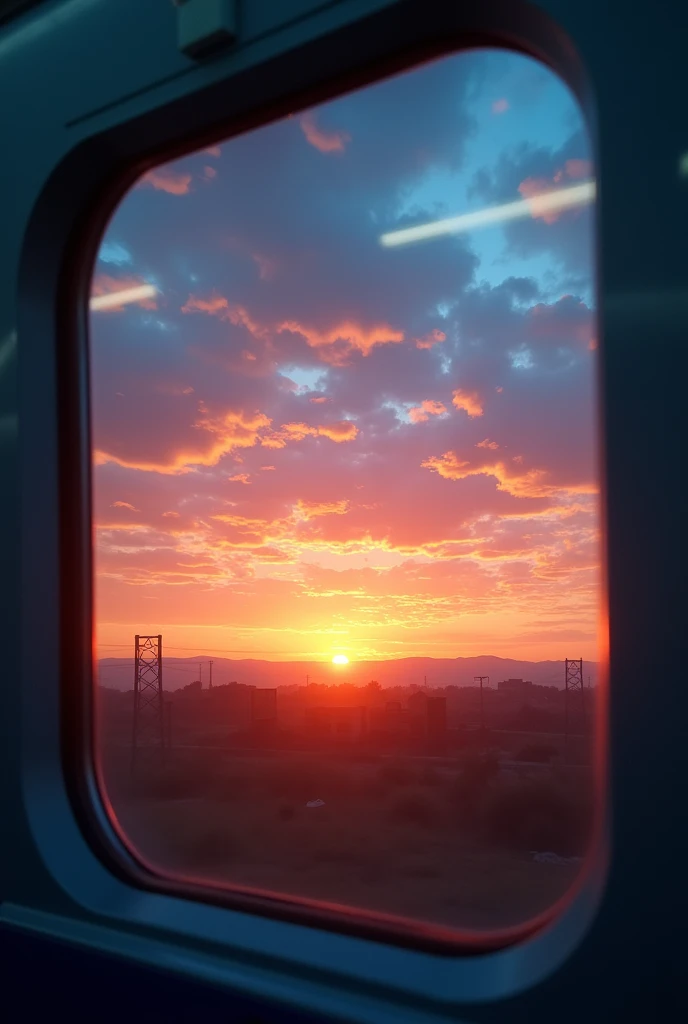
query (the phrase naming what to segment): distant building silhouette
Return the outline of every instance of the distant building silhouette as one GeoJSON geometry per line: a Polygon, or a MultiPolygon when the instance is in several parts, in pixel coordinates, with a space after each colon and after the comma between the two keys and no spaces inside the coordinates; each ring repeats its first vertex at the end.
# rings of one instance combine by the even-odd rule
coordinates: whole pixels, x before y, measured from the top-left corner
{"type": "Polygon", "coordinates": [[[368,710],[365,706],[343,707],[335,707],[323,706],[307,708],[305,712],[306,728],[309,733],[320,738],[330,738],[336,740],[357,740],[366,734],[368,723],[368,710]]]}
{"type": "Polygon", "coordinates": [[[533,685],[532,681],[524,680],[520,678],[510,678],[505,680],[498,682],[498,691],[514,693],[515,694],[527,694],[532,691],[533,685]]]}

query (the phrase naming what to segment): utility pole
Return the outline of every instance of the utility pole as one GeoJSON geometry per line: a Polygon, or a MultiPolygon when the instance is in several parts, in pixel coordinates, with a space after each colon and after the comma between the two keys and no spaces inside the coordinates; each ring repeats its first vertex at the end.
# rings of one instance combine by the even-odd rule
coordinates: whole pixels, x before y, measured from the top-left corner
{"type": "Polygon", "coordinates": [[[199,680],[201,684],[201,690],[202,688],[202,663],[199,662],[199,680]]]}
{"type": "Polygon", "coordinates": [[[568,753],[570,722],[570,703],[573,699],[573,694],[580,693],[580,699],[581,732],[586,735],[586,715],[583,668],[583,658],[575,660],[571,659],[565,659],[565,745],[566,755],[568,761],[568,753]]]}
{"type": "Polygon", "coordinates": [[[209,660],[209,689],[212,689],[212,678],[213,660],[209,660]]]}
{"type": "Polygon", "coordinates": [[[158,751],[162,759],[164,755],[165,741],[162,666],[162,635],[136,635],[134,655],[134,698],[131,766],[134,771],[139,751],[144,748],[158,751]]]}
{"type": "Polygon", "coordinates": [[[483,690],[483,683],[485,680],[489,686],[489,676],[474,676],[474,682],[478,681],[480,685],[480,724],[481,732],[484,732],[485,725],[484,722],[484,713],[483,690]]]}

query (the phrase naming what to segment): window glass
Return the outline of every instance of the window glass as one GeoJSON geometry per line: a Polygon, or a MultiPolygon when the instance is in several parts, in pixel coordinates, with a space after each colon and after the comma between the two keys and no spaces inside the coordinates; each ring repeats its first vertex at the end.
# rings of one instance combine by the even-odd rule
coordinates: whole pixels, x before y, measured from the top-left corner
{"type": "Polygon", "coordinates": [[[552,72],[523,55],[482,49],[436,61],[149,171],[122,200],[103,238],[93,275],[90,318],[99,770],[108,805],[136,856],[160,873],[246,890],[321,901],[458,929],[493,930],[525,922],[567,893],[588,847],[594,794],[591,762],[599,676],[600,570],[592,223],[594,180],[589,139],[576,101],[552,72]]]}

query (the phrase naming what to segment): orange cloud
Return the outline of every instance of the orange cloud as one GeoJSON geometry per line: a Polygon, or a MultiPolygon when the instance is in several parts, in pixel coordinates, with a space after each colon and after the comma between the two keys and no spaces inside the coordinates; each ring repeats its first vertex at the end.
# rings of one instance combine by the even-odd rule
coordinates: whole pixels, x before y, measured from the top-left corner
{"type": "Polygon", "coordinates": [[[244,326],[254,337],[263,338],[269,333],[255,321],[251,317],[244,307],[236,304],[230,304],[226,298],[214,292],[206,299],[190,295],[185,305],[181,307],[181,312],[186,314],[203,313],[217,317],[222,320],[228,320],[236,326],[244,326]]]}
{"type": "Polygon", "coordinates": [[[358,433],[358,429],[356,425],[350,421],[343,420],[332,423],[328,425],[324,425],[317,428],[317,433],[322,436],[326,437],[337,443],[341,443],[355,439],[358,433]]]}
{"type": "Polygon", "coordinates": [[[307,112],[301,116],[299,123],[305,137],[308,142],[322,153],[343,153],[347,143],[351,141],[351,136],[342,131],[326,132],[318,128],[314,112],[307,112]]]}
{"type": "Polygon", "coordinates": [[[240,410],[232,410],[218,417],[205,416],[192,424],[195,429],[209,436],[206,445],[199,444],[196,448],[187,447],[175,453],[168,462],[153,462],[122,458],[114,453],[98,450],[94,454],[94,464],[99,465],[111,462],[127,468],[170,475],[190,473],[195,466],[215,466],[222,457],[239,448],[251,447],[257,443],[263,429],[270,427],[272,421],[261,412],[247,414],[240,410]]]}
{"type": "Polygon", "coordinates": [[[433,346],[446,340],[446,334],[440,330],[434,329],[424,336],[415,340],[416,347],[419,349],[431,349],[433,346]]]}
{"type": "Polygon", "coordinates": [[[125,508],[131,511],[137,512],[141,510],[137,508],[130,503],[118,500],[112,503],[110,507],[117,508],[125,508]]]}
{"type": "Polygon", "coordinates": [[[367,330],[359,325],[349,322],[345,322],[325,332],[320,332],[294,321],[286,321],[276,327],[278,333],[285,331],[302,335],[310,347],[321,350],[330,348],[339,342],[344,344],[346,350],[343,354],[339,352],[323,353],[323,358],[335,364],[341,364],[342,360],[348,356],[351,351],[358,351],[366,357],[376,345],[404,342],[404,331],[399,331],[386,324],[375,325],[367,330]]]}
{"type": "Polygon", "coordinates": [[[250,484],[250,478],[249,474],[242,473],[240,474],[236,474],[228,478],[229,482],[239,482],[243,484],[250,484]]]}
{"type": "Polygon", "coordinates": [[[317,404],[321,404],[327,402],[328,398],[325,396],[310,397],[310,402],[317,404]]]}
{"type": "Polygon", "coordinates": [[[421,463],[422,468],[428,468],[448,480],[462,480],[475,476],[493,476],[497,481],[497,489],[518,498],[550,498],[565,492],[569,494],[596,494],[598,490],[595,485],[586,483],[573,485],[559,484],[552,482],[548,470],[534,468],[520,473],[511,469],[502,461],[472,465],[469,461],[463,460],[453,451],[449,451],[440,456],[434,456],[421,463]]]}
{"type": "MultiPolygon", "coordinates": [[[[327,361],[339,366],[352,351],[359,351],[366,357],[376,345],[404,342],[404,332],[396,330],[387,324],[374,325],[368,329],[351,322],[345,322],[329,330],[322,332],[295,321],[284,321],[274,327],[274,333],[288,332],[301,335],[310,347],[321,350],[334,349],[322,357],[327,361]],[[338,343],[344,350],[333,351],[338,343]]],[[[268,339],[273,330],[257,322],[242,305],[230,303],[226,297],[214,292],[206,299],[191,294],[181,310],[183,314],[204,313],[246,328],[255,338],[268,339]]]]}
{"type": "Polygon", "coordinates": [[[476,444],[476,447],[494,450],[496,450],[500,447],[497,443],[486,438],[482,441],[476,444]]]}
{"type": "Polygon", "coordinates": [[[301,422],[283,424],[279,431],[275,431],[262,439],[260,443],[269,448],[284,448],[289,441],[300,441],[309,436],[321,436],[326,437],[335,442],[339,443],[354,440],[358,433],[358,429],[355,424],[350,421],[343,420],[315,427],[301,422]]]}
{"type": "Polygon", "coordinates": [[[457,409],[466,411],[470,418],[478,417],[483,415],[483,408],[481,400],[476,392],[467,392],[461,389],[457,389],[453,393],[452,403],[457,409]]]}
{"type": "Polygon", "coordinates": [[[262,471],[273,471],[275,470],[275,466],[273,465],[266,465],[260,467],[262,471]]]}
{"type": "Polygon", "coordinates": [[[166,511],[162,513],[162,516],[168,518],[178,518],[180,517],[180,513],[175,511],[166,511]]]}
{"type": "Polygon", "coordinates": [[[191,174],[184,174],[175,172],[168,168],[163,167],[147,172],[138,183],[136,187],[144,187],[148,184],[155,189],[164,191],[170,194],[179,195],[183,195],[189,193],[192,178],[191,174]]]}
{"type": "MultiPolygon", "coordinates": [[[[122,278],[115,278],[105,274],[100,274],[93,278],[91,286],[91,297],[114,294],[143,286],[149,283],[139,277],[129,276],[122,278]]],[[[139,300],[134,304],[148,310],[157,310],[157,301],[153,296],[139,300]]],[[[119,312],[125,309],[125,305],[107,307],[106,313],[119,312]]]]}
{"type": "Polygon", "coordinates": [[[299,500],[296,505],[297,512],[303,517],[308,519],[320,516],[335,515],[345,515],[349,509],[349,501],[345,499],[331,502],[311,502],[299,500]]]}
{"type": "Polygon", "coordinates": [[[509,109],[509,105],[508,101],[504,98],[500,98],[492,103],[492,112],[497,115],[504,113],[509,109]]]}
{"type": "Polygon", "coordinates": [[[447,409],[441,402],[433,400],[424,400],[420,406],[409,409],[408,414],[410,420],[414,423],[426,422],[430,415],[441,415],[446,414],[447,409]]]}

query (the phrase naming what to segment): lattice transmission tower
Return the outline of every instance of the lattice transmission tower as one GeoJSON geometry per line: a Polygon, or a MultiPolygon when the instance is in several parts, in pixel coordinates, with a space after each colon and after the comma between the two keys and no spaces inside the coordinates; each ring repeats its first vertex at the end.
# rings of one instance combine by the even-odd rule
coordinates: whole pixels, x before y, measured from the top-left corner
{"type": "Polygon", "coordinates": [[[586,729],[586,711],[583,669],[583,658],[575,660],[566,659],[565,664],[565,730],[567,740],[572,729],[585,735],[586,729]]]}
{"type": "Polygon", "coordinates": [[[132,744],[132,769],[135,765],[139,754],[144,751],[156,754],[162,761],[165,745],[162,657],[162,635],[143,636],[135,635],[134,702],[132,744]]]}

